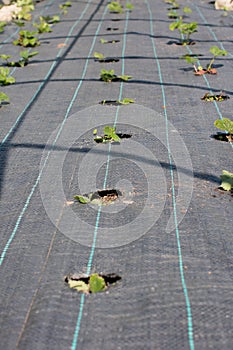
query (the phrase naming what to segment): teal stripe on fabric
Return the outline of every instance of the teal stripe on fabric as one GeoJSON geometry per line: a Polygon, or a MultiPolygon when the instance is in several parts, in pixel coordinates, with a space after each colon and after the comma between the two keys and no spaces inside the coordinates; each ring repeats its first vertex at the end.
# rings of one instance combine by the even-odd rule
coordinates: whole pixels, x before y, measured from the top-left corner
{"type": "MultiPolygon", "coordinates": [[[[0,266],[1,266],[5,258],[7,252],[17,232],[22,219],[30,203],[32,197],[38,185],[42,175],[44,169],[46,165],[52,150],[50,151],[49,151],[43,165],[35,182],[32,188],[21,212],[17,219],[16,223],[12,232],[2,252],[0,259],[0,266]]],[[[93,48],[97,38],[98,33],[100,29],[100,25],[97,30],[97,32],[93,40],[91,48],[89,52],[81,79],[74,93],[71,101],[65,115],[52,146],[53,147],[56,143],[61,133],[70,111],[77,96],[80,89],[87,70],[88,63],[90,59],[93,48]]],[[[84,8],[87,10],[88,6],[87,8],[84,8]]]]}
{"type": "MultiPolygon", "coordinates": [[[[192,6],[194,6],[196,10],[199,14],[203,21],[207,26],[209,31],[212,35],[215,41],[218,43],[222,50],[226,50],[225,49],[221,41],[219,41],[215,33],[209,25],[209,23],[207,22],[205,17],[199,8],[196,4],[192,3],[192,6]]],[[[228,54],[231,57],[233,57],[233,56],[229,51],[228,54]]]]}
{"type": "MultiPolygon", "coordinates": [[[[168,129],[168,118],[166,109],[164,107],[164,112],[166,127],[166,134],[168,154],[169,161],[170,167],[170,173],[172,185],[172,192],[173,212],[176,229],[176,237],[178,254],[180,275],[182,287],[186,305],[187,320],[188,330],[188,334],[189,346],[190,350],[194,350],[195,346],[194,345],[193,328],[192,313],[191,306],[189,298],[188,291],[185,280],[183,265],[182,251],[181,248],[179,230],[177,220],[176,200],[175,193],[175,187],[174,180],[173,167],[170,147],[168,129]]],[[[151,9],[149,4],[147,0],[145,0],[148,10],[150,18],[150,25],[151,37],[154,54],[156,60],[161,87],[162,92],[163,104],[166,107],[166,98],[161,69],[159,60],[157,54],[156,46],[153,37],[154,37],[153,22],[153,18],[151,9]]]]}
{"type": "MultiPolygon", "coordinates": [[[[49,70],[45,76],[42,83],[39,86],[36,92],[35,93],[26,105],[23,110],[18,116],[15,122],[1,142],[0,147],[2,147],[7,141],[11,135],[14,130],[21,120],[24,114],[31,105],[36,99],[39,94],[43,88],[54,68],[58,62],[58,58],[62,55],[61,54],[65,48],[63,46],[58,52],[58,53],[49,70]]],[[[75,28],[83,18],[89,7],[92,0],[89,0],[87,4],[81,14],[78,20],[74,23],[69,32],[64,42],[64,44],[66,44],[70,38],[75,28]]]]}
{"type": "MultiPolygon", "coordinates": [[[[213,103],[218,114],[220,119],[223,119],[223,117],[219,107],[217,101],[214,100],[213,103]]],[[[203,76],[202,74],[203,80],[204,78],[206,84],[208,88],[210,93],[213,94],[213,92],[211,88],[210,84],[205,74],[203,76]]],[[[189,46],[186,45],[186,48],[189,54],[193,54],[193,53],[189,46]]],[[[231,142],[229,142],[230,145],[233,149],[233,143],[231,142]]],[[[200,61],[198,59],[197,61],[198,65],[201,65],[200,61]]],[[[226,129],[225,132],[227,133],[226,129]]]]}
{"type": "MultiPolygon", "coordinates": [[[[98,234],[100,215],[101,217],[101,206],[100,206],[97,213],[97,217],[96,219],[94,232],[92,245],[87,266],[86,274],[89,275],[91,271],[94,254],[96,246],[97,232],[98,234]]],[[[71,348],[72,350],[76,350],[77,347],[79,334],[80,330],[83,311],[85,300],[85,295],[83,294],[80,301],[80,306],[77,321],[73,337],[73,340],[71,348]]],[[[126,14],[126,18],[123,37],[122,54],[122,76],[124,73],[124,57],[126,45],[126,33],[128,25],[129,13],[128,15],[128,11],[126,14]]],[[[107,179],[108,175],[109,168],[111,147],[111,142],[109,145],[106,165],[105,176],[104,181],[103,188],[106,188],[107,179]]],[[[120,86],[119,97],[119,101],[122,97],[123,87],[124,82],[121,82],[120,86]]],[[[114,122],[114,126],[116,126],[120,106],[118,106],[116,112],[115,120],[114,122]]]]}

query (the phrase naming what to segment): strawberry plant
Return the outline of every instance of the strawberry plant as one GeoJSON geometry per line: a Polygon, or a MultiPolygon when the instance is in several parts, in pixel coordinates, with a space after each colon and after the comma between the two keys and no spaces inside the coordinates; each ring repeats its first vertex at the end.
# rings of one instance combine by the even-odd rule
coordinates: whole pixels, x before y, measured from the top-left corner
{"type": "Polygon", "coordinates": [[[34,31],[32,32],[31,32],[27,30],[21,30],[19,33],[19,38],[12,43],[15,45],[17,45],[25,47],[33,47],[41,45],[37,37],[33,36],[38,33],[34,31]]]}
{"type": "Polygon", "coordinates": [[[15,78],[11,76],[10,77],[10,72],[9,68],[0,67],[0,85],[9,85],[15,83],[15,78]]]}
{"type": "Polygon", "coordinates": [[[111,13],[122,13],[123,11],[123,6],[117,1],[113,1],[107,5],[108,8],[111,13]]]}
{"type": "Polygon", "coordinates": [[[97,61],[101,63],[102,63],[106,62],[104,63],[118,62],[119,60],[119,59],[111,57],[106,58],[102,53],[94,52],[94,56],[96,60],[97,61]]]}
{"type": "Polygon", "coordinates": [[[233,121],[228,118],[221,118],[223,119],[219,119],[214,122],[215,127],[216,127],[221,130],[227,131],[229,133],[226,136],[228,140],[228,141],[233,142],[233,121]]]}
{"type": "Polygon", "coordinates": [[[197,28],[198,28],[197,22],[185,23],[183,22],[182,18],[178,21],[172,22],[169,27],[170,30],[173,31],[176,29],[179,31],[180,35],[180,44],[183,45],[190,45],[192,42],[190,38],[191,34],[192,34],[195,32],[197,32],[197,28]]]}
{"type": "Polygon", "coordinates": [[[73,6],[71,4],[71,2],[67,1],[66,3],[58,5],[60,6],[58,7],[62,10],[62,14],[64,14],[64,15],[68,13],[68,7],[69,7],[73,6]]]}
{"type": "Polygon", "coordinates": [[[38,54],[38,51],[30,52],[29,50],[25,50],[20,52],[20,58],[19,60],[15,62],[16,61],[9,61],[9,57],[10,58],[12,57],[9,55],[0,55],[0,59],[1,58],[4,60],[6,60],[6,65],[10,67],[22,67],[26,66],[29,62],[29,59],[33,57],[38,54]]]}
{"type": "Polygon", "coordinates": [[[7,23],[8,22],[2,21],[0,23],[0,33],[4,32],[4,29],[7,23]]]}
{"type": "Polygon", "coordinates": [[[40,16],[40,21],[39,23],[35,23],[32,25],[36,28],[37,28],[39,34],[44,33],[52,32],[51,25],[40,16]]]}
{"type": "Polygon", "coordinates": [[[105,105],[127,105],[135,102],[134,99],[126,98],[125,98],[121,100],[102,100],[100,103],[100,104],[105,105]]]}
{"type": "Polygon", "coordinates": [[[60,17],[58,15],[55,15],[51,16],[41,16],[40,18],[46,22],[50,24],[54,24],[59,22],[60,21],[60,17]]]}
{"type": "Polygon", "coordinates": [[[220,187],[221,188],[226,191],[232,191],[233,189],[233,173],[230,172],[226,170],[222,170],[221,180],[221,184],[220,187]]]}
{"type": "Polygon", "coordinates": [[[220,49],[216,46],[212,46],[210,49],[210,54],[211,52],[213,56],[211,59],[205,70],[202,66],[199,66],[196,70],[196,67],[194,67],[195,69],[195,75],[211,74],[213,75],[217,74],[217,69],[212,67],[216,58],[220,56],[225,56],[229,53],[225,50],[222,50],[220,49]]]}
{"type": "Polygon", "coordinates": [[[229,99],[229,96],[225,95],[222,91],[220,94],[216,95],[210,94],[208,91],[201,99],[201,100],[213,102],[214,101],[221,102],[225,100],[229,99]]]}
{"type": "Polygon", "coordinates": [[[133,77],[126,75],[116,75],[114,72],[114,70],[108,70],[102,69],[100,75],[100,80],[107,82],[118,81],[127,81],[133,77]]]}
{"type": "MultiPolygon", "coordinates": [[[[94,141],[95,140],[98,143],[117,142],[120,142],[121,140],[121,139],[116,133],[116,129],[115,127],[105,126],[104,129],[104,135],[102,136],[95,136],[94,141]]],[[[95,135],[97,134],[97,129],[95,129],[93,133],[95,135]]]]}
{"type": "Polygon", "coordinates": [[[0,92],[0,108],[2,104],[2,102],[8,102],[9,100],[9,96],[6,94],[2,92],[0,92]]]}
{"type": "Polygon", "coordinates": [[[65,277],[65,281],[69,286],[70,288],[83,293],[85,294],[94,293],[100,292],[106,290],[111,285],[115,285],[120,279],[121,281],[121,277],[113,273],[104,275],[95,273],[88,276],[69,275],[65,277]]]}
{"type": "Polygon", "coordinates": [[[32,0],[17,0],[17,6],[22,8],[20,12],[16,15],[16,18],[19,20],[23,20],[30,21],[32,17],[30,12],[34,10],[34,5],[32,0]]]}
{"type": "Polygon", "coordinates": [[[119,40],[107,40],[103,38],[101,38],[100,41],[101,45],[102,44],[117,43],[121,41],[119,40]]]}

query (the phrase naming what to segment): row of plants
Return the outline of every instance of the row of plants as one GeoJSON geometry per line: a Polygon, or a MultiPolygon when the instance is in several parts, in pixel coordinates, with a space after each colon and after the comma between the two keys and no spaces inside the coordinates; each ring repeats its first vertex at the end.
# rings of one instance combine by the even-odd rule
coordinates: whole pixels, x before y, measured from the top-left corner
{"type": "MultiPolygon", "coordinates": [[[[69,287],[85,294],[94,293],[106,290],[110,285],[114,285],[121,277],[115,274],[102,275],[95,273],[89,276],[69,275],[65,277],[65,282],[68,283],[69,287]],[[110,275],[111,279],[108,279],[110,275]]],[[[75,201],[81,204],[89,204],[101,206],[112,204],[122,196],[121,190],[111,189],[104,189],[93,193],[85,194],[79,194],[74,196],[75,201]]],[[[131,135],[119,133],[116,131],[116,127],[112,126],[106,125],[100,133],[97,129],[93,129],[93,140],[97,143],[119,143],[123,139],[131,138],[131,135]]],[[[116,75],[114,69],[100,69],[100,80],[106,83],[119,82],[125,82],[132,78],[132,76],[126,75],[116,75]]],[[[113,1],[107,5],[110,13],[120,15],[127,11],[133,10],[133,5],[126,3],[124,7],[122,3],[117,1],[113,1]]],[[[124,106],[135,102],[133,98],[124,98],[121,100],[102,100],[99,104],[106,105],[124,106]]],[[[107,57],[103,54],[95,51],[93,55],[95,62],[102,63],[110,63],[119,62],[118,58],[107,57]]],[[[118,40],[107,40],[101,37],[100,42],[102,44],[114,44],[120,41],[118,40]]]]}
{"type": "MultiPolygon", "coordinates": [[[[32,13],[35,9],[34,5],[33,0],[17,0],[16,2],[17,6],[22,9],[14,16],[13,24],[19,27],[23,27],[27,24],[32,25],[36,30],[32,31],[25,29],[21,29],[19,32],[18,38],[12,42],[13,45],[22,47],[23,48],[28,48],[19,52],[19,59],[15,61],[10,60],[12,56],[4,53],[0,55],[0,57],[3,62],[2,66],[0,66],[0,86],[5,86],[13,84],[17,81],[15,79],[11,73],[9,67],[19,67],[21,68],[27,66],[32,57],[36,56],[40,51],[31,51],[32,48],[38,47],[40,43],[38,35],[43,33],[47,33],[52,32],[52,26],[60,21],[60,15],[46,16],[40,16],[38,21],[34,21],[32,24],[32,13]]],[[[71,6],[71,2],[68,1],[59,5],[60,10],[60,14],[66,14],[68,10],[67,9],[71,6]]],[[[10,99],[8,95],[4,92],[0,90],[0,108],[3,103],[9,103],[10,99]]],[[[7,22],[2,22],[0,25],[0,32],[3,32],[7,22]]]]}
{"type": "MultiPolygon", "coordinates": [[[[180,38],[176,44],[184,46],[190,45],[194,45],[195,41],[190,38],[192,34],[198,31],[198,22],[184,22],[184,16],[193,12],[189,7],[183,7],[175,0],[163,0],[170,5],[168,12],[168,17],[175,20],[168,26],[171,31],[177,30],[179,32],[180,38]]],[[[191,54],[189,49],[189,53],[182,56],[179,58],[186,60],[187,63],[193,65],[193,71],[196,76],[201,76],[205,74],[217,75],[217,70],[215,66],[214,66],[216,58],[225,56],[229,53],[226,50],[222,49],[215,45],[212,45],[209,50],[212,55],[209,62],[204,69],[200,63],[199,58],[200,55],[191,54]]],[[[224,132],[217,135],[216,139],[227,141],[231,143],[233,142],[233,121],[228,118],[223,118],[215,121],[214,126],[224,132]]],[[[227,191],[233,192],[233,173],[226,170],[222,170],[220,189],[227,191]]],[[[218,94],[214,94],[207,92],[201,99],[201,100],[213,102],[221,102],[230,98],[228,96],[222,92],[218,94]]]]}

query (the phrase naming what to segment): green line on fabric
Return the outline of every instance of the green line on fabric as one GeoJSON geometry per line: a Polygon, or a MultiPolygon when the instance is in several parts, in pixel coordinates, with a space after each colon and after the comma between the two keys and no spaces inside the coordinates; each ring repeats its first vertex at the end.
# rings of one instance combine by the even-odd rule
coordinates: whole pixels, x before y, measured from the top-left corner
{"type": "MultiPolygon", "coordinates": [[[[97,235],[99,227],[99,222],[101,214],[101,205],[98,210],[96,219],[94,232],[92,245],[91,250],[88,261],[86,274],[89,275],[91,271],[94,254],[96,245],[97,235]]],[[[83,312],[85,297],[82,295],[80,302],[80,306],[76,325],[73,337],[73,340],[71,348],[72,350],[76,350],[77,347],[79,334],[83,312]]],[[[122,76],[124,73],[124,57],[126,45],[126,33],[128,25],[128,23],[129,15],[127,11],[126,16],[126,18],[123,37],[122,54],[122,76]]],[[[103,186],[103,188],[106,188],[106,184],[108,175],[110,158],[111,146],[111,142],[108,149],[107,164],[105,172],[105,176],[103,186]]],[[[119,94],[119,101],[122,97],[123,85],[125,83],[121,82],[119,94]]],[[[114,126],[116,125],[118,116],[119,109],[118,105],[116,112],[115,120],[114,122],[114,126]]],[[[107,5],[106,8],[107,10],[107,5]]]]}
{"type": "MultiPolygon", "coordinates": [[[[9,247],[13,240],[17,232],[22,219],[30,203],[32,197],[38,185],[47,162],[49,157],[52,150],[50,150],[39,173],[37,178],[28,196],[23,208],[20,213],[18,217],[15,225],[10,237],[7,242],[2,252],[0,259],[0,266],[1,266],[4,260],[9,247]]],[[[89,61],[91,56],[91,52],[94,46],[95,40],[96,42],[96,36],[93,40],[93,43],[88,55],[82,76],[82,77],[74,93],[71,101],[65,115],[55,139],[52,146],[52,149],[55,144],[57,140],[60,135],[68,116],[77,95],[82,84],[83,79],[86,73],[87,67],[89,61]]],[[[75,27],[80,21],[86,11],[87,11],[90,4],[91,0],[89,0],[89,1],[78,20],[75,23],[71,28],[69,32],[69,36],[70,36],[75,27]]]]}
{"type": "MultiPolygon", "coordinates": [[[[186,305],[187,318],[188,330],[188,334],[189,346],[190,350],[194,350],[195,346],[194,345],[193,330],[192,311],[185,279],[183,267],[183,263],[182,252],[181,248],[179,230],[177,220],[176,200],[175,195],[175,190],[173,169],[171,153],[169,140],[168,129],[167,127],[168,123],[168,118],[166,109],[164,107],[164,112],[166,127],[166,134],[168,155],[170,167],[170,173],[172,184],[172,198],[174,219],[176,228],[176,234],[177,246],[179,262],[179,268],[182,287],[186,305]]],[[[149,4],[147,0],[145,0],[148,10],[150,18],[150,25],[151,37],[154,54],[156,60],[161,87],[162,92],[163,104],[166,108],[166,98],[163,82],[162,74],[159,60],[157,54],[156,47],[153,39],[154,35],[153,26],[153,18],[151,9],[149,4]]]]}
{"type": "MultiPolygon", "coordinates": [[[[197,5],[192,2],[192,6],[194,6],[196,10],[199,14],[203,21],[207,27],[209,31],[212,35],[214,39],[217,43],[219,43],[220,46],[222,50],[226,50],[225,49],[222,43],[218,39],[216,35],[212,29],[213,28],[210,28],[209,24],[206,20],[206,19],[201,11],[197,5]]],[[[228,52],[228,55],[232,57],[233,57],[233,55],[232,54],[228,52]]]]}
{"type": "MultiPolygon", "coordinates": [[[[216,110],[218,114],[220,119],[222,120],[223,118],[222,114],[219,108],[218,104],[216,100],[213,101],[213,102],[216,110]]],[[[210,93],[213,94],[213,92],[211,88],[210,84],[206,76],[207,75],[202,75],[202,76],[205,81],[210,93]]],[[[190,47],[186,46],[186,48],[188,52],[190,55],[193,54],[192,49],[191,51],[190,47]]],[[[232,142],[229,142],[230,145],[233,149],[233,145],[232,142]]],[[[198,65],[201,65],[199,60],[197,60],[198,65]]]]}

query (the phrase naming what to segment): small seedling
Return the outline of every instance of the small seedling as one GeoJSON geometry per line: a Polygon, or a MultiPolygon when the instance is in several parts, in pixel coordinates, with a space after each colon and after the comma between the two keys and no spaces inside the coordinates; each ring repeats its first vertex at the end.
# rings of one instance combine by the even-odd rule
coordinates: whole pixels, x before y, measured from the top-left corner
{"type": "Polygon", "coordinates": [[[130,11],[132,11],[134,9],[134,5],[133,5],[130,3],[126,3],[125,6],[126,9],[130,11]]]}
{"type": "Polygon", "coordinates": [[[0,33],[4,32],[4,29],[7,23],[8,22],[2,21],[0,23],[0,33]]]}
{"type": "MultiPolygon", "coordinates": [[[[221,56],[225,56],[229,53],[225,50],[222,50],[217,47],[217,46],[212,46],[210,49],[210,54],[211,52],[213,56],[210,62],[207,67],[207,71],[210,71],[214,69],[212,67],[214,62],[217,57],[221,56]]],[[[216,74],[215,72],[214,74],[216,74]]]]}
{"type": "Polygon", "coordinates": [[[55,15],[51,16],[41,16],[42,19],[46,22],[50,24],[55,24],[59,22],[60,21],[60,17],[58,15],[55,15]]]}
{"type": "Polygon", "coordinates": [[[126,98],[125,98],[121,100],[102,100],[100,103],[100,104],[105,105],[116,106],[123,105],[127,105],[135,102],[134,99],[126,98]]]}
{"type": "Polygon", "coordinates": [[[2,104],[2,102],[8,102],[9,100],[9,96],[6,94],[2,92],[0,92],[0,107],[2,104]]]}
{"type": "Polygon", "coordinates": [[[197,32],[197,28],[198,28],[197,22],[185,23],[182,21],[182,17],[179,21],[176,21],[170,24],[169,28],[172,32],[173,31],[176,29],[179,31],[180,35],[180,44],[183,45],[189,45],[192,43],[193,43],[190,38],[191,34],[192,34],[195,32],[197,32]]]}
{"type": "Polygon", "coordinates": [[[186,6],[183,8],[183,12],[186,14],[188,14],[192,13],[192,12],[191,8],[190,8],[186,6]]]}
{"type": "Polygon", "coordinates": [[[200,66],[196,69],[196,67],[194,67],[195,69],[195,75],[211,74],[213,75],[217,74],[217,69],[215,68],[213,68],[213,64],[216,58],[220,56],[225,56],[229,53],[225,50],[222,50],[220,49],[216,46],[212,46],[210,49],[210,53],[214,54],[213,55],[212,59],[211,59],[209,64],[208,64],[206,69],[200,66]]]}
{"type": "Polygon", "coordinates": [[[69,275],[65,277],[65,282],[68,283],[69,287],[85,294],[94,293],[100,292],[106,290],[111,285],[115,285],[120,279],[121,281],[121,277],[113,273],[104,275],[95,273],[88,276],[69,275]]]}
{"type": "Polygon", "coordinates": [[[233,142],[233,121],[228,118],[222,118],[224,119],[219,119],[214,122],[215,127],[216,127],[221,130],[227,131],[228,135],[226,135],[226,139],[227,137],[228,141],[233,142]]]}
{"type": "Polygon", "coordinates": [[[105,126],[104,129],[104,135],[102,136],[97,136],[93,139],[98,143],[116,142],[120,142],[121,140],[121,139],[116,133],[116,129],[115,127],[105,126]]]}
{"type": "Polygon", "coordinates": [[[12,43],[15,45],[17,45],[25,47],[33,47],[41,45],[37,37],[34,35],[38,33],[34,31],[31,32],[26,30],[23,30],[19,32],[19,38],[12,43]]]}
{"type": "Polygon", "coordinates": [[[101,63],[105,63],[118,62],[119,60],[118,58],[110,57],[106,58],[102,53],[95,52],[94,54],[95,60],[101,63]]]}
{"type": "Polygon", "coordinates": [[[94,58],[96,58],[99,62],[103,62],[105,59],[106,58],[102,53],[94,52],[94,58]]]}
{"type": "Polygon", "coordinates": [[[14,84],[15,82],[15,78],[11,76],[10,77],[10,72],[9,68],[0,67],[0,85],[7,85],[14,84]]]}
{"type": "MultiPolygon", "coordinates": [[[[168,17],[172,19],[176,19],[180,18],[181,21],[183,17],[184,16],[179,15],[177,11],[173,9],[169,11],[167,15],[168,15],[168,17]]],[[[185,7],[184,6],[183,11],[185,14],[192,13],[192,11],[189,7],[185,7]]]]}
{"type": "Polygon", "coordinates": [[[179,9],[180,7],[180,5],[175,1],[177,0],[166,0],[168,1],[164,1],[172,6],[170,9],[179,9]]]}
{"type": "Polygon", "coordinates": [[[117,43],[121,41],[119,40],[111,40],[109,41],[103,38],[101,38],[100,41],[101,45],[102,44],[117,43]]]}
{"type": "Polygon", "coordinates": [[[25,22],[20,20],[14,20],[13,23],[17,25],[19,27],[24,27],[25,26],[25,22]]]}
{"type": "Polygon", "coordinates": [[[62,10],[62,14],[64,14],[64,15],[68,13],[68,7],[69,7],[73,6],[71,4],[71,2],[67,1],[66,3],[58,5],[60,6],[58,7],[62,10]]]}
{"type": "Polygon", "coordinates": [[[117,1],[113,1],[107,5],[108,9],[109,9],[110,13],[117,13],[121,14],[123,11],[123,6],[117,1]]]}
{"type": "Polygon", "coordinates": [[[17,6],[22,8],[22,9],[16,16],[17,19],[20,20],[30,21],[32,17],[31,12],[32,11],[34,10],[34,5],[32,0],[18,0],[17,2],[17,6]]]}
{"type": "Polygon", "coordinates": [[[172,10],[168,12],[167,16],[172,19],[176,19],[179,18],[179,14],[176,12],[178,11],[172,10]]]}
{"type": "Polygon", "coordinates": [[[213,102],[214,101],[221,102],[226,100],[229,99],[229,96],[224,94],[222,91],[219,95],[214,95],[209,93],[208,91],[201,99],[201,100],[213,102]]]}
{"type": "Polygon", "coordinates": [[[107,82],[118,81],[127,81],[132,78],[132,76],[124,75],[116,75],[114,71],[115,70],[108,70],[102,69],[100,75],[100,80],[107,82]]]}
{"type": "Polygon", "coordinates": [[[110,190],[100,190],[96,192],[87,194],[88,195],[75,195],[74,198],[77,201],[82,204],[86,204],[91,203],[89,204],[103,205],[107,205],[111,204],[117,199],[119,195],[123,195],[122,194],[121,192],[114,189],[110,190]]]}
{"type": "Polygon", "coordinates": [[[221,184],[220,187],[221,188],[226,191],[232,191],[233,189],[233,173],[230,172],[226,170],[222,170],[221,180],[221,184]]]}
{"type": "Polygon", "coordinates": [[[52,32],[51,25],[42,18],[44,17],[40,17],[40,21],[39,23],[35,23],[32,25],[36,28],[37,28],[39,34],[44,33],[52,32]]]}

